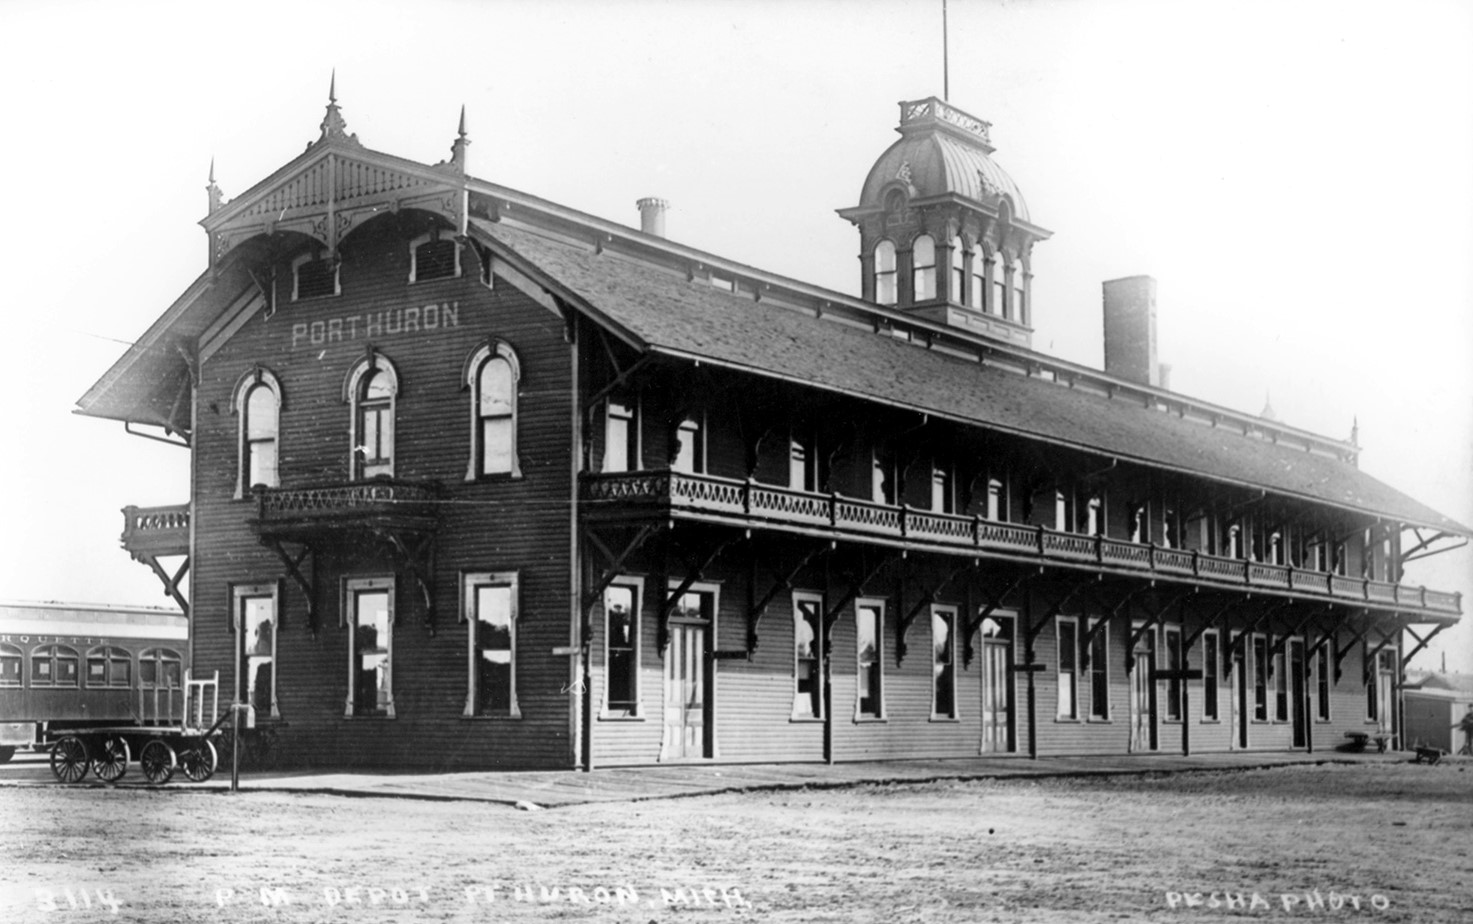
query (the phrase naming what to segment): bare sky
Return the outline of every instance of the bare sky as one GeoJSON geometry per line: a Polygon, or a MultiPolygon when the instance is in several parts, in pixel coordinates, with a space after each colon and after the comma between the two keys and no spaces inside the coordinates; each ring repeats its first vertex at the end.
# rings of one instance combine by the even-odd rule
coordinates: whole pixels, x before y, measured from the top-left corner
{"type": "MultiPolygon", "coordinates": [[[[858,291],[857,232],[833,210],[855,204],[867,169],[894,137],[898,101],[942,93],[940,0],[676,2],[131,3],[0,1],[0,164],[10,187],[0,249],[8,286],[0,419],[11,442],[0,466],[11,495],[0,555],[4,598],[166,604],[158,580],[116,547],[123,505],[181,503],[189,496],[187,453],[124,435],[120,424],[70,416],[76,399],[205,267],[204,188],[211,159],[227,199],[242,192],[315,140],[333,66],[346,122],[367,147],[431,163],[447,157],[461,103],[467,105],[474,175],[635,226],[639,196],[671,199],[670,237],[744,262],[852,293],[858,291]]],[[[1145,272],[1159,279],[1161,349],[1177,391],[1255,412],[1269,399],[1282,421],[1344,438],[1359,419],[1364,469],[1466,524],[1473,521],[1473,4],[1450,0],[1384,2],[951,1],[951,102],[993,123],[995,158],[1020,183],[1035,221],[1056,233],[1034,249],[1036,348],[1091,365],[1100,364],[1100,281],[1145,272]]],[[[1473,596],[1473,551],[1435,557],[1409,579],[1473,596]]],[[[1473,628],[1443,634],[1450,667],[1473,670],[1473,628]]]]}

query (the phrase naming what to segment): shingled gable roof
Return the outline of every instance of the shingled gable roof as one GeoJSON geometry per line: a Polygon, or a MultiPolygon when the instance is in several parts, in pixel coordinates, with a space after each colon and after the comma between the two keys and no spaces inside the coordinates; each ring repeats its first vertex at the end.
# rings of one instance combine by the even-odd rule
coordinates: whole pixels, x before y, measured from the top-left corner
{"type": "Polygon", "coordinates": [[[652,352],[713,363],[763,376],[778,378],[945,418],[1223,482],[1310,500],[1461,535],[1473,535],[1473,531],[1340,460],[1179,418],[1129,401],[1112,399],[950,355],[727,292],[632,259],[591,250],[503,224],[472,219],[471,232],[511,262],[533,270],[590,313],[652,352]]]}

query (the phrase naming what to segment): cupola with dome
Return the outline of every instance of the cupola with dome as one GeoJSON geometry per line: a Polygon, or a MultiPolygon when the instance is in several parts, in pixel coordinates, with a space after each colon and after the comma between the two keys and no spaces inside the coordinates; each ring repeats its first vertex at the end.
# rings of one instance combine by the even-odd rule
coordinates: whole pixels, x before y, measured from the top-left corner
{"type": "Polygon", "coordinates": [[[866,300],[1023,345],[1030,345],[1032,327],[1031,252],[1033,242],[1047,239],[1052,233],[1032,222],[1021,191],[1009,175],[991,158],[990,124],[936,97],[900,103],[899,139],[880,156],[865,180],[859,205],[838,213],[858,226],[861,237],[862,293],[866,300]]]}

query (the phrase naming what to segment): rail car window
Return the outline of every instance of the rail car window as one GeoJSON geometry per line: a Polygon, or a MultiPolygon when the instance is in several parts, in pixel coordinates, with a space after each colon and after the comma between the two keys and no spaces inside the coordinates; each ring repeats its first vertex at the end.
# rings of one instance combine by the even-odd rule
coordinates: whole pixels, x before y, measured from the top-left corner
{"type": "Polygon", "coordinates": [[[90,650],[87,660],[87,687],[127,687],[131,685],[131,654],[124,649],[113,647],[106,647],[90,650]]]}
{"type": "Polygon", "coordinates": [[[23,655],[20,649],[14,646],[6,644],[0,644],[0,686],[20,686],[22,682],[22,673],[23,655]]]}
{"type": "Polygon", "coordinates": [[[32,665],[31,686],[36,687],[45,686],[78,687],[80,659],[76,651],[65,646],[57,645],[49,645],[34,650],[32,656],[32,665]]]}
{"type": "Polygon", "coordinates": [[[516,674],[515,653],[518,610],[518,576],[516,572],[464,574],[462,593],[463,619],[467,622],[471,666],[465,716],[481,716],[520,717],[516,694],[516,674]]]}
{"type": "Polygon", "coordinates": [[[277,596],[275,585],[253,585],[234,587],[235,622],[240,645],[239,678],[239,692],[252,710],[253,720],[263,718],[279,718],[275,692],[275,669],[277,622],[277,596]]]}
{"type": "Polygon", "coordinates": [[[182,660],[179,653],[168,649],[155,648],[143,651],[139,657],[139,679],[141,687],[147,689],[155,688],[176,689],[182,687],[182,660]]]}

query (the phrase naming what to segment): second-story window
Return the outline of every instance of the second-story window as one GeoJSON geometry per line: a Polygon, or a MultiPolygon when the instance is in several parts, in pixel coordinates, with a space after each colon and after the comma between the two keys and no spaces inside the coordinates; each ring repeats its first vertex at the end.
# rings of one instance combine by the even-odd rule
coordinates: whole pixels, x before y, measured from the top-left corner
{"type": "Polygon", "coordinates": [[[893,241],[883,240],[876,245],[874,252],[874,266],[875,300],[879,305],[892,306],[897,303],[896,249],[893,241]]]}
{"type": "Polygon", "coordinates": [[[817,471],[817,455],[815,441],[811,435],[804,433],[795,433],[790,436],[789,451],[789,487],[795,490],[811,492],[818,490],[819,483],[817,471]]]}
{"type": "Polygon", "coordinates": [[[986,261],[983,250],[980,244],[973,248],[970,260],[970,278],[971,284],[967,304],[972,308],[979,311],[986,311],[986,303],[987,284],[986,275],[986,261]]]}
{"type": "Polygon", "coordinates": [[[298,256],[292,263],[293,277],[293,301],[298,300],[337,295],[341,292],[338,260],[309,253],[298,256]]]}
{"type": "Polygon", "coordinates": [[[1004,522],[1008,520],[1008,508],[1007,485],[1005,478],[999,475],[990,478],[988,482],[986,508],[986,518],[993,521],[1004,522]]]}
{"type": "Polygon", "coordinates": [[[399,387],[397,374],[392,364],[380,354],[371,353],[352,367],[345,385],[345,399],[351,404],[351,475],[356,480],[394,476],[394,466],[396,403],[399,387]]]}
{"type": "Polygon", "coordinates": [[[236,386],[232,406],[239,418],[238,474],[235,496],[242,497],[256,486],[279,487],[279,420],[281,404],[281,386],[275,375],[259,366],[240,379],[236,386]]]}
{"type": "Polygon", "coordinates": [[[1012,293],[1012,298],[1009,310],[1009,318],[1021,324],[1027,324],[1026,299],[1026,278],[1022,262],[1015,258],[1010,267],[1010,278],[1012,293]]]}
{"type": "Polygon", "coordinates": [[[950,514],[956,511],[956,496],[954,471],[949,462],[943,459],[935,459],[932,466],[931,491],[931,509],[935,512],[950,514]]]}
{"type": "Polygon", "coordinates": [[[704,433],[699,414],[683,418],[677,425],[674,436],[675,443],[671,461],[671,470],[692,474],[705,473],[705,444],[704,433]]]}
{"type": "Polygon", "coordinates": [[[1008,316],[1008,295],[1006,281],[1006,265],[1005,258],[1001,251],[995,251],[991,259],[992,287],[992,313],[1002,316],[1008,316]]]}
{"type": "Polygon", "coordinates": [[[471,392],[471,459],[465,480],[472,481],[481,476],[505,474],[519,476],[517,408],[521,374],[516,352],[502,340],[483,342],[472,354],[466,365],[464,382],[471,392]]]}
{"type": "Polygon", "coordinates": [[[872,471],[871,500],[877,503],[894,504],[898,502],[898,461],[892,448],[877,445],[872,452],[872,471]]]}
{"type": "Polygon", "coordinates": [[[409,283],[420,282],[443,278],[451,278],[460,276],[459,247],[452,236],[433,230],[410,241],[410,264],[409,283]]]}
{"type": "Polygon", "coordinates": [[[912,302],[919,302],[936,298],[936,250],[934,240],[928,235],[923,234],[914,239],[911,252],[912,274],[912,302]]]}
{"type": "Polygon", "coordinates": [[[966,274],[965,268],[966,260],[962,240],[959,236],[953,236],[950,241],[950,270],[948,300],[954,303],[965,304],[964,293],[966,274]]]}
{"type": "Polygon", "coordinates": [[[619,472],[636,471],[641,468],[637,398],[630,396],[611,396],[606,402],[605,423],[605,442],[602,472],[619,472]]]}

